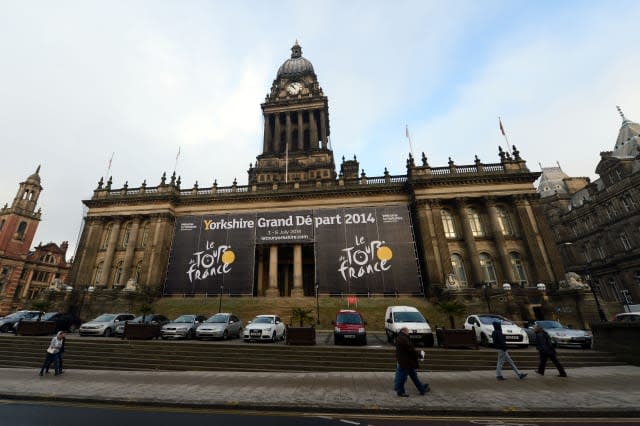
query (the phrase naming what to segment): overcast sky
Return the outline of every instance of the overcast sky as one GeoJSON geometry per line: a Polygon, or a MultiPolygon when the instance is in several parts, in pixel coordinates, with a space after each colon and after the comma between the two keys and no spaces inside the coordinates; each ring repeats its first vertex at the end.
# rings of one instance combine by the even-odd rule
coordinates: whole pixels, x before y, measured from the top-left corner
{"type": "Polygon", "coordinates": [[[262,149],[262,119],[260,107],[281,63],[290,57],[290,48],[297,38],[329,100],[332,147],[336,158],[357,156],[367,175],[404,174],[409,145],[404,132],[408,124],[416,156],[424,150],[432,167],[446,165],[449,156],[458,164],[472,164],[476,153],[484,163],[498,162],[497,147],[506,144],[497,125],[501,115],[510,142],[516,145],[532,171],[559,163],[568,175],[594,177],[600,151],[612,150],[622,121],[614,107],[619,104],[629,119],[640,122],[639,1],[462,1],[218,1],[36,1],[0,1],[0,204],[11,203],[20,183],[40,165],[43,191],[38,203],[44,216],[33,243],[69,240],[73,254],[82,221],[82,200],[90,198],[114,151],[111,171],[114,189],[122,186],[157,185],[163,172],[172,173],[179,148],[177,167],[184,189],[198,181],[200,187],[210,187],[215,178],[221,186],[247,183],[247,169],[262,149]]]}

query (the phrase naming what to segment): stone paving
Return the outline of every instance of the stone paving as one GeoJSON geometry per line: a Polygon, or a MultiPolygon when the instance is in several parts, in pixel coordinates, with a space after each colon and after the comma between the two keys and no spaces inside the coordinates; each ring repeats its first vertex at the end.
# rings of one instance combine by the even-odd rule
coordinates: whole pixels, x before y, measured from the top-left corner
{"type": "Polygon", "coordinates": [[[419,395],[409,380],[406,387],[410,398],[398,398],[393,391],[393,373],[286,373],[127,371],[68,370],[61,376],[46,375],[40,378],[35,369],[0,369],[0,398],[33,400],[173,406],[177,405],[207,408],[277,410],[311,412],[342,412],[375,413],[484,415],[589,416],[623,416],[640,417],[640,367],[629,366],[572,368],[567,378],[556,377],[557,372],[552,368],[544,378],[529,370],[527,379],[519,380],[511,370],[503,371],[507,381],[500,382],[495,379],[493,371],[451,372],[419,372],[421,379],[431,385],[431,392],[424,396],[419,395]]]}

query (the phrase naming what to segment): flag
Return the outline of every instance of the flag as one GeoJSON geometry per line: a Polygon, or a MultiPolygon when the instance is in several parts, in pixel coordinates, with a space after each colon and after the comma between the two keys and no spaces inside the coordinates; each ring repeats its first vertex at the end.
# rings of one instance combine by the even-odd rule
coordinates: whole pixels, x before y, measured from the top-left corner
{"type": "Polygon", "coordinates": [[[500,118],[499,116],[499,127],[501,132],[503,136],[506,136],[504,128],[500,118]]]}

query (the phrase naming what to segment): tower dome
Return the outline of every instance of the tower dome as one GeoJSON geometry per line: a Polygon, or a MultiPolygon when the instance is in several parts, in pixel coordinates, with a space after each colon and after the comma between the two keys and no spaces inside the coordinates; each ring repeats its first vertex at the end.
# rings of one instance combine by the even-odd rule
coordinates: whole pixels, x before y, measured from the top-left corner
{"type": "Polygon", "coordinates": [[[291,49],[292,53],[291,58],[286,60],[279,68],[277,74],[278,79],[285,77],[289,78],[294,77],[299,77],[305,75],[314,75],[314,71],[312,63],[302,56],[302,50],[297,41],[291,49]]]}
{"type": "Polygon", "coordinates": [[[35,173],[32,174],[27,178],[26,183],[32,183],[30,184],[40,185],[41,181],[41,179],[39,175],[40,167],[40,165],[39,164],[35,172],[35,173]]]}

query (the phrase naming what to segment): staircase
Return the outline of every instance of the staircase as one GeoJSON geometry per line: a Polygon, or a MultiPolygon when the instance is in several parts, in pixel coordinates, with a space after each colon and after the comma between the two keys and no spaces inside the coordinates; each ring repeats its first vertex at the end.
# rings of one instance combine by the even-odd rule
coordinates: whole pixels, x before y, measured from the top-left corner
{"type": "MultiPolygon", "coordinates": [[[[289,346],[282,343],[230,343],[190,341],[134,341],[104,338],[80,338],[72,337],[67,339],[64,360],[64,369],[139,370],[209,371],[247,371],[266,372],[273,371],[306,372],[344,371],[359,372],[390,372],[395,370],[394,348],[389,345],[363,347],[355,346],[289,346]]],[[[421,363],[421,368],[431,371],[494,370],[496,361],[496,352],[491,349],[452,349],[426,348],[426,360],[421,363]]],[[[0,364],[4,367],[27,368],[39,368],[43,361],[51,337],[37,337],[0,335],[0,364]]],[[[561,349],[558,356],[565,368],[622,365],[612,353],[566,349],[561,349]]],[[[520,368],[526,370],[536,369],[538,361],[537,350],[515,350],[509,351],[520,368]]]]}

